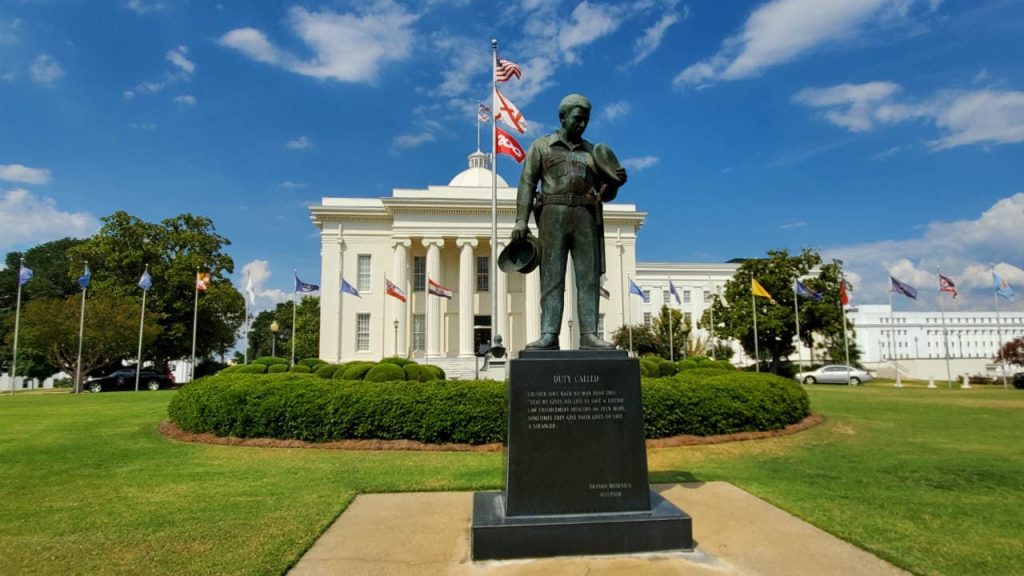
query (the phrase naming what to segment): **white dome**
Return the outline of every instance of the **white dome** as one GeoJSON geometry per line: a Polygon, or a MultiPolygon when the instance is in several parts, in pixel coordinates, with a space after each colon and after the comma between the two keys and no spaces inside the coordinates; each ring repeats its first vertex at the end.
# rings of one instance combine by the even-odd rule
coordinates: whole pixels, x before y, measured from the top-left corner
{"type": "MultiPolygon", "coordinates": [[[[492,173],[489,166],[488,156],[478,150],[468,157],[469,163],[469,167],[455,176],[449,183],[449,187],[490,187],[492,183],[492,173]]],[[[497,177],[497,186],[507,188],[508,184],[499,174],[497,177]]]]}

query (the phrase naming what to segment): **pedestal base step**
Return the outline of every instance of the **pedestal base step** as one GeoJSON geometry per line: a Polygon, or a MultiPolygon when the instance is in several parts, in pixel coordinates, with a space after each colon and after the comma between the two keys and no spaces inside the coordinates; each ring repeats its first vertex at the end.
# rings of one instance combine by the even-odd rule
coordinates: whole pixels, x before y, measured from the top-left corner
{"type": "Polygon", "coordinates": [[[688,551],[694,548],[691,517],[653,491],[650,493],[651,511],[608,514],[556,515],[505,517],[502,492],[479,492],[474,494],[471,535],[471,555],[474,561],[487,560],[582,555],[599,555],[667,551],[688,551]]]}

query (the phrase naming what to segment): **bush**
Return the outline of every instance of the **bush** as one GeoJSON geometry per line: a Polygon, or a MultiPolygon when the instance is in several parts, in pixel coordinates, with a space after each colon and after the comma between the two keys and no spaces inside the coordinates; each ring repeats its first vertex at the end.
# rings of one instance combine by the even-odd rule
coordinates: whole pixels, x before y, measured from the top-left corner
{"type": "Polygon", "coordinates": [[[285,364],[274,364],[267,366],[265,373],[272,374],[284,373],[288,371],[288,366],[285,364]]]}
{"type": "Polygon", "coordinates": [[[383,358],[380,362],[383,363],[387,363],[394,364],[400,367],[403,367],[409,364],[416,364],[416,362],[410,359],[395,356],[383,358]]]}
{"type": "Polygon", "coordinates": [[[306,358],[298,361],[296,365],[301,365],[309,368],[310,372],[314,372],[320,365],[326,364],[327,363],[319,358],[306,358]]]}
{"type": "Polygon", "coordinates": [[[264,364],[250,364],[241,366],[236,370],[235,374],[266,374],[269,365],[264,364]]]}
{"type": "Polygon", "coordinates": [[[677,373],[679,369],[677,365],[669,361],[665,361],[658,365],[659,375],[662,377],[666,377],[671,376],[677,373]]]}
{"type": "Polygon", "coordinates": [[[269,366],[275,364],[289,364],[289,360],[285,358],[272,356],[268,356],[266,357],[260,357],[253,360],[250,364],[260,364],[269,366]]]}
{"type": "Polygon", "coordinates": [[[406,380],[404,369],[399,365],[387,362],[381,362],[369,370],[365,375],[364,380],[372,382],[402,381],[406,380]]]}
{"type": "Polygon", "coordinates": [[[426,377],[423,370],[424,365],[413,364],[409,364],[403,367],[406,380],[417,382],[424,381],[426,377]]]}
{"type": "Polygon", "coordinates": [[[316,375],[321,378],[328,379],[332,378],[336,372],[340,367],[340,365],[329,364],[325,364],[318,367],[315,372],[316,375]]]}
{"type": "Polygon", "coordinates": [[[364,362],[358,361],[350,363],[349,367],[343,373],[342,379],[347,380],[363,380],[367,372],[376,365],[376,363],[370,362],[364,362]]]}
{"type": "Polygon", "coordinates": [[[235,364],[226,367],[217,374],[229,374],[238,371],[241,367],[246,366],[243,364],[235,364]]]}
{"type": "Polygon", "coordinates": [[[713,364],[717,367],[723,370],[736,371],[736,367],[732,363],[727,360],[716,360],[713,364]]]}
{"type": "Polygon", "coordinates": [[[658,377],[660,373],[657,362],[646,358],[639,360],[641,375],[645,377],[658,377]]]}
{"type": "Polygon", "coordinates": [[[446,380],[446,374],[441,367],[433,365],[425,364],[421,365],[421,369],[424,381],[435,380],[446,380]]]}
{"type": "Polygon", "coordinates": [[[687,360],[682,360],[677,363],[677,365],[680,371],[690,370],[694,369],[698,367],[697,363],[691,359],[685,359],[687,360]]]}
{"type": "Polygon", "coordinates": [[[296,364],[289,369],[289,372],[296,373],[311,373],[310,367],[300,364],[296,364]]]}

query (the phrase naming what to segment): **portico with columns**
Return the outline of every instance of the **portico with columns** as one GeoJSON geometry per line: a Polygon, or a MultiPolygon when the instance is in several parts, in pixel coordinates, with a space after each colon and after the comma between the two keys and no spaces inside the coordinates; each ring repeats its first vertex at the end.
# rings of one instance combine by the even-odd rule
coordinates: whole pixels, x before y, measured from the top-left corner
{"type": "MultiPolygon", "coordinates": [[[[477,152],[469,156],[469,167],[455,176],[447,186],[429,186],[424,189],[394,188],[391,196],[379,198],[327,197],[309,209],[321,236],[321,288],[320,357],[330,363],[395,355],[450,366],[459,359],[473,370],[474,354],[481,343],[489,342],[494,328],[512,355],[540,335],[540,274],[491,274],[491,174],[487,155],[477,152]],[[429,278],[454,292],[451,300],[430,294],[426,288],[429,278]],[[385,293],[388,280],[406,292],[405,303],[385,293]],[[359,297],[341,292],[341,278],[359,290],[359,297]],[[497,310],[491,312],[491,290],[497,290],[497,310]]],[[[604,283],[612,298],[601,300],[599,336],[608,337],[622,323],[621,278],[635,275],[636,235],[646,216],[631,204],[617,202],[605,205],[606,279],[604,283]]],[[[506,246],[514,223],[516,190],[498,175],[498,254],[506,246]]],[[[577,347],[579,338],[574,295],[568,295],[560,343],[563,349],[577,347]]],[[[573,291],[570,271],[566,290],[573,291]]]]}

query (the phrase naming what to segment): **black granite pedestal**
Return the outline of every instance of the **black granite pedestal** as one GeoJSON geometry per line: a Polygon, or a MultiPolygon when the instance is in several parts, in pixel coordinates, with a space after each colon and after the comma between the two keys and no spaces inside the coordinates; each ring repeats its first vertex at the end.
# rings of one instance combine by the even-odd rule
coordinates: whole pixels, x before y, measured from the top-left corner
{"type": "Polygon", "coordinates": [[[471,553],[474,560],[643,552],[693,549],[691,517],[650,490],[648,483],[638,360],[628,358],[624,351],[525,351],[510,363],[509,398],[509,424],[505,491],[474,494],[471,553]]]}

